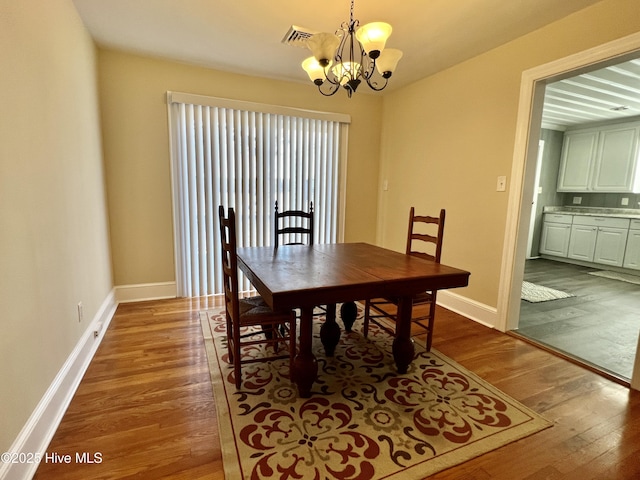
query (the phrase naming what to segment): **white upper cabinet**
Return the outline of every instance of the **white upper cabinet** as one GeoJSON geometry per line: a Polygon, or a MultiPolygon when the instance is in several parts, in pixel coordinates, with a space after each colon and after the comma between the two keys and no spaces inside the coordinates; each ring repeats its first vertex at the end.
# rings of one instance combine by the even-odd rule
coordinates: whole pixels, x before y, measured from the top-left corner
{"type": "Polygon", "coordinates": [[[640,126],[627,126],[601,131],[599,137],[599,143],[595,166],[593,190],[600,192],[632,192],[636,186],[636,177],[638,158],[638,149],[640,134],[640,126]]]}
{"type": "Polygon", "coordinates": [[[589,191],[590,181],[592,174],[593,166],[596,156],[596,148],[599,131],[574,131],[565,133],[558,182],[558,191],[578,192],[589,191]]]}
{"type": "Polygon", "coordinates": [[[558,179],[558,191],[563,192],[639,192],[640,188],[638,163],[640,162],[640,122],[633,122],[604,127],[570,131],[565,133],[561,163],[558,179]]]}

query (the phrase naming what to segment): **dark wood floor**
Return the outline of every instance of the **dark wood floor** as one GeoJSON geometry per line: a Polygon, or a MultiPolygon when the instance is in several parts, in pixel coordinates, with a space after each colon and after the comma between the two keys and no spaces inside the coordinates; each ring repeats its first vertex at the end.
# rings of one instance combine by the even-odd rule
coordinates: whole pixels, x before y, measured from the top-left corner
{"type": "MultiPolygon", "coordinates": [[[[97,464],[41,464],[35,479],[223,479],[223,473],[215,410],[198,316],[200,310],[212,306],[214,302],[177,299],[120,306],[48,450],[62,455],[80,452],[101,452],[102,462],[97,464]]],[[[518,479],[640,479],[640,392],[632,391],[578,366],[511,336],[487,328],[446,310],[438,309],[434,347],[555,423],[553,427],[430,477],[451,480],[518,479]]]]}
{"type": "Polygon", "coordinates": [[[543,343],[604,370],[628,382],[632,374],[640,327],[640,285],[602,278],[587,274],[597,269],[543,259],[528,260],[525,266],[525,280],[569,293],[575,297],[539,303],[522,302],[518,333],[532,339],[543,343]]]}

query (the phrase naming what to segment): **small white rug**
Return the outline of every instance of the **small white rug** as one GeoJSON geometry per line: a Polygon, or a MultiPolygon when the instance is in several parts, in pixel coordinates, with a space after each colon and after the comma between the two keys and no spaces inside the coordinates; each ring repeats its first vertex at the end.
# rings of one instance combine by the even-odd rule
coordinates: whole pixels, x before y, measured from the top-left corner
{"type": "Polygon", "coordinates": [[[574,295],[564,292],[547,287],[535,284],[523,280],[522,287],[521,298],[531,303],[536,303],[559,299],[573,297],[574,295]]]}
{"type": "Polygon", "coordinates": [[[611,271],[601,270],[599,271],[589,272],[589,275],[615,280],[621,281],[634,284],[640,285],[640,276],[639,276],[611,271]]]}

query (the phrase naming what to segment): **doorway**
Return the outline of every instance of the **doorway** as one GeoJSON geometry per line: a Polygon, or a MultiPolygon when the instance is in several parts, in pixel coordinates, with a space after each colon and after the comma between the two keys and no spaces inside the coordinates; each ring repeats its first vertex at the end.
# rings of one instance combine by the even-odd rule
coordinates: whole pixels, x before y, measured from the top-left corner
{"type": "MultiPolygon", "coordinates": [[[[520,316],[520,294],[522,282],[524,278],[525,264],[531,219],[531,207],[530,200],[534,194],[534,183],[540,134],[545,86],[549,83],[609,64],[625,61],[631,58],[640,56],[640,34],[634,34],[594,49],[529,70],[523,74],[512,173],[512,188],[510,192],[507,222],[508,226],[505,239],[505,255],[502,268],[500,295],[498,300],[499,328],[509,331],[517,328],[520,316]]],[[[640,389],[640,358],[636,355],[631,384],[631,388],[640,389]]]]}

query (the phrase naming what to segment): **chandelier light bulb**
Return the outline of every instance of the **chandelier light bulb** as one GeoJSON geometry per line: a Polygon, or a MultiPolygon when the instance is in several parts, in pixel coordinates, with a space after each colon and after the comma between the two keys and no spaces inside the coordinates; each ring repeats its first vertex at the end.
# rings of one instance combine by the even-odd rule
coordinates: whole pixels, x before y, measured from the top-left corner
{"type": "Polygon", "coordinates": [[[334,34],[321,32],[313,35],[307,40],[308,49],[309,48],[320,65],[326,67],[331,63],[336,53],[336,51],[340,43],[340,39],[334,34]]]}
{"type": "Polygon", "coordinates": [[[365,51],[372,59],[376,59],[384,49],[387,40],[392,32],[392,26],[383,22],[373,22],[360,27],[355,34],[357,39],[360,43],[365,51]]]}
{"type": "Polygon", "coordinates": [[[356,79],[360,75],[361,65],[356,62],[343,62],[336,65],[331,69],[333,73],[339,80],[340,85],[344,86],[348,81],[356,79]]]}
{"type": "Polygon", "coordinates": [[[389,78],[395,70],[399,61],[403,55],[403,52],[397,49],[388,48],[382,51],[379,57],[376,62],[376,67],[379,73],[385,78],[389,78]]]}
{"type": "Polygon", "coordinates": [[[302,67],[307,73],[310,79],[317,85],[321,85],[324,81],[325,75],[324,68],[320,64],[315,57],[311,56],[306,59],[302,62],[302,67]]]}

